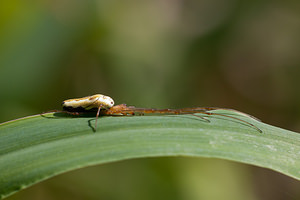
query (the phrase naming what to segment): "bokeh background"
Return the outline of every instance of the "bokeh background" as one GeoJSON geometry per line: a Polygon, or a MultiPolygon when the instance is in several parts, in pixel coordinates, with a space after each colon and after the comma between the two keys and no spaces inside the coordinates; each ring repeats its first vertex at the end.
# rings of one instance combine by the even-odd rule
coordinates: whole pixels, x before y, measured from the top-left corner
{"type": "MultiPolygon", "coordinates": [[[[122,103],[143,107],[166,108],[176,108],[198,106],[212,106],[233,108],[253,115],[267,123],[295,131],[300,132],[300,4],[300,0],[141,0],[61,0],[57,1],[45,0],[0,0],[0,122],[55,109],[60,109],[62,100],[99,93],[112,96],[117,104],[122,103]]],[[[129,199],[166,199],[179,200],[183,199],[262,200],[300,199],[300,185],[298,181],[267,169],[216,159],[182,158],[150,158],[131,160],[90,167],[63,174],[33,186],[8,198],[13,199],[92,199],[124,200],[129,199]]]]}

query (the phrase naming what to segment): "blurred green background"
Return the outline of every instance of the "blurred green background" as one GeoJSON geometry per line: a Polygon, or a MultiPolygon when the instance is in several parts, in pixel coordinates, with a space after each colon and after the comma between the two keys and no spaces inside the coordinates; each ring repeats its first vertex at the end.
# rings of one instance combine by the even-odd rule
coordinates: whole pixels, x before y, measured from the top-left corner
{"type": "MultiPolygon", "coordinates": [[[[275,0],[142,0],[84,0],[36,1],[0,0],[0,122],[55,109],[60,109],[62,100],[99,93],[112,96],[117,104],[124,103],[141,107],[168,108],[176,108],[198,106],[212,106],[233,108],[251,114],[270,124],[300,132],[300,92],[298,88],[300,84],[300,0],[279,1],[275,0]]],[[[269,170],[217,159],[181,158],[150,158],[131,160],[90,167],[60,175],[24,190],[7,199],[15,199],[106,199],[111,200],[124,199],[166,199],[179,200],[184,199],[263,200],[300,199],[300,185],[298,181],[269,170]]]]}

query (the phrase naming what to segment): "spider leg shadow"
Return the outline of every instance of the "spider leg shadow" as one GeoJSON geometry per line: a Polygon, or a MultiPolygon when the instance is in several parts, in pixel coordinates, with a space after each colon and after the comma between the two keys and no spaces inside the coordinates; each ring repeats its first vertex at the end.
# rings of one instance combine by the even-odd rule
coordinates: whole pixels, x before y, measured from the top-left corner
{"type": "Polygon", "coordinates": [[[53,116],[46,116],[45,114],[51,113],[52,112],[48,112],[40,114],[40,116],[48,119],[52,119],[69,118],[86,118],[95,117],[95,113],[89,112],[91,113],[76,113],[66,112],[58,111],[60,112],[55,112],[54,111],[53,116]]]}
{"type": "MultiPolygon", "coordinates": [[[[86,118],[95,117],[95,113],[91,112],[83,113],[76,113],[66,112],[58,111],[53,113],[53,116],[47,116],[44,114],[50,113],[52,112],[48,112],[40,114],[40,116],[49,119],[54,119],[71,118],[86,118]]],[[[92,126],[91,121],[96,120],[94,119],[89,119],[88,122],[88,126],[93,130],[91,131],[96,132],[95,128],[92,126]]]]}
{"type": "Polygon", "coordinates": [[[88,125],[92,130],[95,134],[96,130],[92,125],[91,121],[96,120],[94,119],[89,119],[88,121],[88,125]]]}
{"type": "MultiPolygon", "coordinates": [[[[245,119],[238,118],[240,117],[238,116],[243,117],[243,115],[236,114],[220,113],[213,113],[207,112],[209,113],[205,113],[209,116],[207,117],[212,117],[216,119],[220,119],[225,120],[236,123],[241,124],[241,125],[256,129],[258,132],[263,133],[263,131],[255,125],[250,122],[249,122],[245,119]]],[[[251,118],[255,120],[256,120],[256,118],[251,116],[248,116],[251,118]]],[[[259,119],[258,121],[260,121],[259,119]]]]}
{"type": "MultiPolygon", "coordinates": [[[[211,122],[210,120],[205,118],[205,117],[218,119],[225,120],[232,122],[235,122],[240,124],[247,125],[249,125],[242,121],[238,121],[241,119],[237,118],[231,118],[230,115],[226,116],[225,114],[219,113],[222,115],[218,115],[218,113],[214,113],[208,114],[202,113],[207,116],[204,117],[196,114],[191,114],[191,115],[202,119],[207,122],[211,122]]],[[[194,118],[193,118],[191,119],[198,120],[194,118]]]]}
{"type": "MultiPolygon", "coordinates": [[[[237,123],[248,127],[256,129],[258,132],[262,133],[262,130],[257,127],[253,124],[243,119],[236,117],[234,116],[241,116],[239,115],[234,115],[233,113],[233,116],[220,113],[212,113],[208,114],[206,113],[202,113],[202,114],[207,116],[204,116],[206,117],[195,114],[188,114],[180,115],[180,117],[189,118],[192,120],[199,120],[199,118],[203,121],[208,123],[212,122],[210,120],[205,117],[212,118],[210,117],[217,119],[227,120],[228,121],[237,123]],[[190,117],[188,117],[188,115],[192,116],[196,116],[192,118],[190,117]],[[195,118],[196,117],[198,118],[195,118]]],[[[173,116],[174,115],[170,115],[169,117],[173,116]]]]}
{"type": "Polygon", "coordinates": [[[209,123],[211,122],[210,120],[205,118],[205,117],[199,115],[193,114],[182,114],[178,115],[168,115],[168,117],[176,117],[185,118],[187,119],[200,121],[209,123]]]}

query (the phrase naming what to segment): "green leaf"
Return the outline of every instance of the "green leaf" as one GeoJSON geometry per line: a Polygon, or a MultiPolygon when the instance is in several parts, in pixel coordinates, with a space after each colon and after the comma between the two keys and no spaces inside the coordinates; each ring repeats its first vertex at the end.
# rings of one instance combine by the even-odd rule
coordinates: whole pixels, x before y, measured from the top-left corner
{"type": "Polygon", "coordinates": [[[93,116],[74,117],[60,113],[54,113],[32,116],[0,124],[0,198],[5,197],[29,186],[58,174],[87,166],[133,158],[160,156],[189,156],[221,158],[246,163],[271,169],[300,180],[300,134],[278,128],[228,110],[217,110],[216,112],[236,117],[255,125],[254,127],[239,120],[223,116],[198,114],[210,121],[206,121],[200,117],[189,115],[171,115],[149,116],[119,117],[99,117],[97,132],[93,131],[95,120],[93,116]],[[255,127],[261,128],[261,134],[255,127]]]}

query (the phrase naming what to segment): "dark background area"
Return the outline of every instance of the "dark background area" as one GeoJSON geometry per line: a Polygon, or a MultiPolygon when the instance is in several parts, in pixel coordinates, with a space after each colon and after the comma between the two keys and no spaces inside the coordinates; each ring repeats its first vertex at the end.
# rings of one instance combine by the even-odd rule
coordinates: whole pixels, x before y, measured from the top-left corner
{"type": "MultiPolygon", "coordinates": [[[[233,108],[257,117],[264,122],[287,129],[300,132],[300,92],[298,88],[300,84],[300,4],[298,0],[279,1],[261,0],[187,0],[143,0],[113,0],[107,1],[85,0],[37,1],[3,0],[0,4],[0,122],[55,109],[61,109],[61,102],[66,99],[85,96],[99,93],[111,96],[117,104],[123,103],[140,107],[167,108],[177,108],[199,106],[212,106],[233,108]]],[[[176,158],[150,158],[131,160],[90,167],[57,176],[14,195],[8,199],[182,199],[228,199],[233,200],[300,199],[300,185],[298,181],[275,172],[257,167],[216,159],[176,158]]]]}

